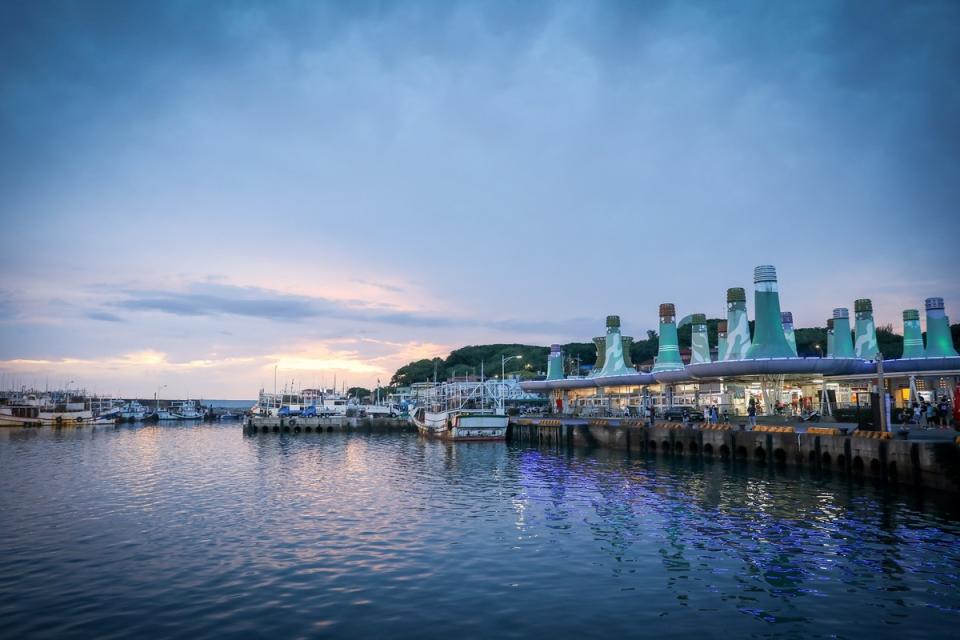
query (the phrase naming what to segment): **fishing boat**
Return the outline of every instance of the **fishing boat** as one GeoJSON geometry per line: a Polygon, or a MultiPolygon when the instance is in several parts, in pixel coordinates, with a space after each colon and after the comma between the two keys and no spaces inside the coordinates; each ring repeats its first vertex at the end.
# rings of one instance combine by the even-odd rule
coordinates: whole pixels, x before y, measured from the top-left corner
{"type": "Polygon", "coordinates": [[[132,400],[121,407],[119,417],[125,420],[142,421],[148,416],[150,412],[148,408],[136,400],[132,400]]]}
{"type": "Polygon", "coordinates": [[[177,419],[186,420],[198,420],[202,419],[204,415],[203,412],[198,410],[197,407],[196,402],[191,400],[187,400],[182,402],[174,403],[170,409],[170,413],[177,415],[177,419]]]}
{"type": "Polygon", "coordinates": [[[500,382],[482,381],[478,382],[456,382],[442,383],[420,392],[416,400],[417,404],[410,414],[410,420],[421,434],[453,441],[466,441],[503,440],[506,436],[508,419],[504,411],[502,387],[500,382]]]}
{"type": "Polygon", "coordinates": [[[43,393],[18,393],[7,399],[0,409],[0,425],[11,426],[37,426],[50,425],[54,426],[91,424],[94,420],[90,399],[86,395],[65,391],[43,393]]]}

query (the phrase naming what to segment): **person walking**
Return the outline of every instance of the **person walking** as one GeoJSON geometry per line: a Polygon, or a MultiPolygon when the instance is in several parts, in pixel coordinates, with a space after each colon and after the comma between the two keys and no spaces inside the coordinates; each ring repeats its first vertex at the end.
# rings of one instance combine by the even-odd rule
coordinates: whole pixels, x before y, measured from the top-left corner
{"type": "Polygon", "coordinates": [[[937,414],[938,413],[937,406],[932,402],[928,403],[925,403],[924,412],[924,424],[929,427],[938,423],[937,414]]]}
{"type": "Polygon", "coordinates": [[[752,428],[756,426],[756,404],[753,398],[751,398],[748,407],[748,412],[749,422],[752,428]]]}
{"type": "Polygon", "coordinates": [[[942,396],[937,409],[938,415],[938,425],[944,427],[948,427],[950,423],[949,420],[950,408],[946,396],[942,396]]]}

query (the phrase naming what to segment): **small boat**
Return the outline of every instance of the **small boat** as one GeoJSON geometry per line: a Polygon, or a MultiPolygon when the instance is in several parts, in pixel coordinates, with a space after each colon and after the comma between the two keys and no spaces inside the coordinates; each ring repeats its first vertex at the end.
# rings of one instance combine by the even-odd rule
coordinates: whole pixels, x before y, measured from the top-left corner
{"type": "Polygon", "coordinates": [[[198,410],[195,401],[187,400],[186,401],[175,403],[170,407],[170,411],[178,416],[178,419],[185,420],[201,420],[204,416],[203,412],[198,410]]]}
{"type": "Polygon", "coordinates": [[[134,400],[127,403],[122,407],[120,409],[120,417],[125,420],[141,421],[145,419],[150,413],[149,409],[136,400],[134,400]]]}

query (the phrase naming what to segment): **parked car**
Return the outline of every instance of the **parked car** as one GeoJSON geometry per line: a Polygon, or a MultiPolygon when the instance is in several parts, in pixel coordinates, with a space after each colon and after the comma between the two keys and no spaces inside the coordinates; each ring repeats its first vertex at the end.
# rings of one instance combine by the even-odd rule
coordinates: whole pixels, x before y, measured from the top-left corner
{"type": "Polygon", "coordinates": [[[674,421],[679,422],[683,420],[684,414],[686,414],[690,422],[700,422],[704,421],[704,415],[703,411],[695,407],[689,406],[675,406],[665,409],[663,412],[662,419],[668,421],[674,421]]]}

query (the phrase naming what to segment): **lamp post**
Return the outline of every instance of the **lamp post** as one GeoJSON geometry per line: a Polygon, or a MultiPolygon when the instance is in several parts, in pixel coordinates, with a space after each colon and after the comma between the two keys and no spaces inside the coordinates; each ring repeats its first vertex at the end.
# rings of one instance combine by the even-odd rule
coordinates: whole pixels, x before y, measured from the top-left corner
{"type": "Polygon", "coordinates": [[[515,355],[507,357],[502,355],[501,358],[501,379],[500,390],[501,406],[504,406],[505,394],[505,363],[510,360],[515,359],[522,359],[522,355],[515,355]]]}
{"type": "Polygon", "coordinates": [[[507,357],[502,355],[501,358],[501,381],[505,380],[505,362],[514,359],[522,359],[523,355],[515,355],[507,357]]]}
{"type": "Polygon", "coordinates": [[[166,383],[163,385],[158,387],[156,392],[155,393],[155,403],[156,411],[159,412],[159,392],[163,389],[167,387],[166,383]]]}
{"type": "Polygon", "coordinates": [[[818,354],[818,358],[822,358],[822,354],[821,345],[817,344],[815,346],[818,354]]]}

